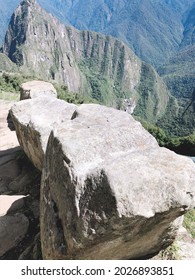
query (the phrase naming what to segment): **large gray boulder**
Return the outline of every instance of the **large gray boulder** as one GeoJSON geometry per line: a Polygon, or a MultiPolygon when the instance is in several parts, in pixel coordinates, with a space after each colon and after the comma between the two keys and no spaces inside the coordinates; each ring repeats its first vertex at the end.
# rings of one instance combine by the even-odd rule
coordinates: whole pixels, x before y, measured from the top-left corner
{"type": "Polygon", "coordinates": [[[124,112],[98,105],[81,105],[74,113],[71,119],[60,123],[52,132],[49,138],[43,169],[41,193],[41,229],[42,251],[44,259],[135,259],[147,257],[158,252],[170,244],[175,238],[179,224],[177,218],[183,214],[189,209],[195,207],[195,165],[191,160],[159,147],[155,139],[137,122],[131,116],[124,112]]]}
{"type": "Polygon", "coordinates": [[[37,169],[42,170],[44,154],[46,147],[49,135],[52,129],[53,129],[60,124],[70,119],[72,115],[76,108],[76,105],[70,104],[64,101],[58,99],[54,97],[46,96],[43,96],[35,98],[21,101],[13,105],[10,111],[11,116],[15,127],[18,140],[21,146],[24,150],[26,154],[32,162],[37,169]]]}
{"type": "Polygon", "coordinates": [[[21,85],[20,90],[20,100],[36,98],[37,97],[45,96],[48,97],[48,96],[53,97],[57,97],[57,93],[56,90],[52,84],[48,82],[34,80],[32,81],[26,82],[21,85]]]}

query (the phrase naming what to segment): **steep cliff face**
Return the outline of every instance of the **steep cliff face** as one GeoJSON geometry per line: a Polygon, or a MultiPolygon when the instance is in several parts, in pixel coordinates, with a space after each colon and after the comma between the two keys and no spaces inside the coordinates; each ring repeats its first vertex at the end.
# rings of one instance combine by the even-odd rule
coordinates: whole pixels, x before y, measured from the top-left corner
{"type": "Polygon", "coordinates": [[[194,4],[189,11],[187,15],[186,19],[184,23],[184,37],[181,46],[182,48],[186,46],[195,45],[195,2],[194,4]]]}
{"type": "Polygon", "coordinates": [[[62,81],[67,84],[70,90],[76,92],[80,90],[81,82],[81,74],[74,60],[74,58],[68,45],[67,46],[68,41],[66,37],[66,33],[64,31],[64,26],[60,25],[55,19],[49,15],[33,0],[22,1],[12,16],[9,27],[3,46],[3,52],[7,54],[12,61],[21,66],[21,70],[26,71],[47,80],[51,78],[62,81]]]}
{"type": "Polygon", "coordinates": [[[17,68],[16,64],[15,64],[4,54],[0,53],[0,72],[6,71],[7,72],[17,72],[18,68],[17,68]]]}
{"type": "MultiPolygon", "coordinates": [[[[116,107],[120,107],[120,101],[125,98],[133,98],[139,104],[139,97],[138,88],[143,79],[147,79],[149,78],[150,72],[155,73],[153,82],[154,86],[145,90],[152,91],[152,96],[154,95],[153,107],[158,107],[158,110],[151,109],[153,113],[152,119],[160,117],[164,113],[168,100],[168,93],[165,86],[153,69],[148,65],[150,71],[146,72],[144,78],[142,70],[143,66],[140,60],[125,44],[110,36],[105,36],[94,32],[86,31],[79,31],[72,27],[60,24],[56,19],[46,12],[33,0],[26,0],[21,3],[13,14],[6,36],[3,46],[3,52],[8,55],[11,60],[20,66],[21,71],[25,72],[46,80],[53,80],[67,85],[70,91],[77,92],[97,100],[101,103],[116,107]],[[159,94],[163,94],[163,98],[156,98],[159,94]]],[[[147,109],[147,105],[143,109],[147,109]]]]}
{"type": "Polygon", "coordinates": [[[65,27],[69,38],[70,47],[73,52],[75,57],[82,72],[85,76],[87,81],[86,90],[92,92],[92,97],[105,104],[115,105],[116,98],[124,98],[135,94],[135,90],[140,81],[141,67],[142,62],[138,58],[125,44],[110,36],[105,36],[96,32],[86,31],[79,31],[71,27],[65,27]]]}

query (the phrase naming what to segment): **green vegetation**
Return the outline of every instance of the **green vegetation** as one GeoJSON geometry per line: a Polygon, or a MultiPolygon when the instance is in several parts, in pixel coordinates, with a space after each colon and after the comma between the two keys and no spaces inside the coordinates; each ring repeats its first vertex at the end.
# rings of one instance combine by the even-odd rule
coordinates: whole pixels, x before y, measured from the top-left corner
{"type": "Polygon", "coordinates": [[[184,226],[187,230],[192,236],[194,239],[195,237],[195,209],[194,209],[190,211],[185,214],[184,219],[184,226]]]}
{"type": "MultiPolygon", "coordinates": [[[[160,253],[160,258],[164,260],[179,260],[180,258],[180,249],[176,242],[173,242],[169,247],[164,250],[163,249],[160,253]]],[[[193,239],[194,237],[195,239],[195,209],[191,209],[193,210],[187,212],[184,216],[184,220],[183,225],[191,235],[193,239]]]]}
{"type": "Polygon", "coordinates": [[[69,102],[69,103],[80,104],[84,103],[85,100],[80,94],[74,93],[69,92],[67,86],[64,85],[54,84],[55,90],[56,88],[58,98],[63,100],[69,102]]]}
{"type": "Polygon", "coordinates": [[[167,115],[162,118],[161,123],[157,124],[167,130],[171,134],[177,136],[185,136],[195,133],[195,116],[194,118],[195,110],[195,96],[193,96],[193,92],[195,83],[195,69],[194,65],[195,57],[195,51],[194,28],[194,19],[195,5],[193,5],[191,10],[189,10],[185,17],[184,26],[183,38],[181,43],[180,48],[176,55],[172,57],[167,64],[159,68],[158,71],[161,76],[165,82],[172,95],[177,98],[178,108],[177,112],[172,112],[171,106],[167,115]]]}
{"type": "Polygon", "coordinates": [[[10,92],[19,92],[20,86],[24,79],[21,75],[14,74],[2,73],[4,74],[0,75],[0,89],[1,91],[10,92]]]}
{"type": "Polygon", "coordinates": [[[173,97],[169,100],[168,106],[166,112],[163,117],[156,122],[157,126],[161,127],[163,129],[172,137],[182,137],[190,135],[195,133],[195,120],[194,116],[195,104],[191,105],[185,113],[185,111],[191,101],[188,99],[177,100],[173,97]]]}
{"type": "Polygon", "coordinates": [[[15,73],[9,73],[3,72],[5,73],[0,74],[0,91],[6,92],[10,92],[15,93],[20,91],[20,85],[25,82],[34,79],[34,77],[28,76],[23,75],[15,73]]]}
{"type": "Polygon", "coordinates": [[[182,257],[180,257],[180,252],[179,254],[180,249],[178,245],[174,242],[170,245],[170,246],[160,252],[160,258],[163,260],[178,260],[182,257]]]}
{"type": "Polygon", "coordinates": [[[68,102],[70,103],[81,104],[83,103],[83,101],[82,97],[77,94],[72,93],[71,94],[68,90],[67,86],[54,84],[55,89],[56,87],[57,92],[57,96],[58,98],[68,102]]]}
{"type": "Polygon", "coordinates": [[[19,87],[23,80],[21,76],[17,74],[13,74],[3,73],[4,74],[0,74],[0,99],[14,101],[19,100],[19,87]]]}
{"type": "Polygon", "coordinates": [[[195,155],[195,134],[190,135],[185,137],[174,137],[170,138],[169,143],[165,146],[171,150],[175,151],[177,153],[190,156],[195,155]]]}
{"type": "Polygon", "coordinates": [[[92,58],[84,60],[78,64],[82,72],[86,78],[86,89],[85,96],[89,98],[97,103],[115,107],[117,106],[119,99],[123,98],[127,98],[131,95],[130,91],[125,93],[122,89],[121,81],[117,78],[115,79],[111,77],[111,75],[106,74],[102,69],[106,70],[106,65],[103,65],[94,58],[92,58]],[[98,63],[100,63],[99,68],[100,66],[100,70],[98,67],[98,63]]]}
{"type": "Polygon", "coordinates": [[[151,134],[155,137],[160,146],[163,146],[169,149],[174,151],[179,154],[187,155],[191,156],[195,155],[195,134],[193,134],[183,137],[179,137],[171,136],[165,131],[161,128],[156,125],[149,123],[140,119],[138,120],[141,121],[141,122],[144,128],[151,134]]]}
{"type": "Polygon", "coordinates": [[[145,63],[142,63],[141,73],[141,77],[140,82],[137,88],[137,91],[139,95],[139,98],[138,103],[134,111],[134,115],[140,118],[141,119],[146,120],[151,123],[155,123],[159,118],[163,116],[166,110],[167,105],[169,96],[166,88],[155,71],[154,68],[149,65],[145,63]]]}
{"type": "Polygon", "coordinates": [[[123,0],[117,1],[108,0],[100,3],[96,0],[90,0],[90,6],[87,0],[78,1],[77,5],[70,5],[70,1],[66,0],[57,2],[61,2],[55,5],[53,0],[46,0],[45,6],[49,11],[52,9],[53,14],[63,22],[67,23],[67,17],[68,15],[69,23],[79,29],[83,29],[94,30],[117,37],[128,44],[136,53],[140,57],[145,61],[157,65],[164,63],[170,55],[178,46],[180,42],[182,34],[181,24],[182,24],[181,20],[185,11],[190,8],[193,0],[183,0],[171,1],[127,1],[123,0]],[[112,15],[111,20],[108,20],[110,14],[112,15]],[[171,25],[171,29],[166,27],[171,25]],[[62,16],[61,10],[64,11],[62,16]]]}
{"type": "MultiPolygon", "coordinates": [[[[183,15],[191,6],[193,0],[177,0],[174,4],[170,1],[127,1],[123,0],[117,1],[107,0],[106,3],[102,0],[100,3],[96,0],[90,0],[90,6],[88,0],[77,1],[77,5],[71,5],[71,0],[56,1],[48,0],[46,1],[42,1],[44,8],[66,24],[68,19],[70,24],[80,29],[86,28],[84,29],[95,30],[106,34],[110,34],[121,39],[134,49],[138,55],[144,59],[144,60],[154,64],[159,64],[165,62],[168,56],[177,48],[181,38],[183,30],[181,27],[183,15]],[[108,20],[110,14],[112,14],[111,20],[108,20]],[[166,27],[171,25],[171,30],[166,27]]],[[[0,38],[2,43],[7,25],[13,11],[20,1],[16,0],[9,1],[6,6],[5,1],[1,0],[1,34],[0,38]]]]}
{"type": "Polygon", "coordinates": [[[15,101],[19,101],[20,96],[19,93],[8,92],[2,91],[0,89],[0,99],[4,100],[15,101]]]}
{"type": "MultiPolygon", "coordinates": [[[[177,74],[177,72],[176,72],[162,76],[166,84],[172,95],[176,97],[177,98],[191,98],[192,88],[193,90],[195,82],[195,78],[194,74],[187,74],[187,73],[182,66],[184,65],[178,65],[178,68],[182,67],[181,68],[182,73],[181,74],[177,74]]],[[[195,66],[193,66],[186,63],[185,67],[186,66],[190,67],[188,68],[191,69],[195,66]]]]}
{"type": "Polygon", "coordinates": [[[145,121],[141,121],[142,124],[145,129],[156,138],[157,141],[160,146],[166,146],[169,142],[170,141],[168,136],[167,135],[164,130],[157,126],[149,123],[145,121]]]}

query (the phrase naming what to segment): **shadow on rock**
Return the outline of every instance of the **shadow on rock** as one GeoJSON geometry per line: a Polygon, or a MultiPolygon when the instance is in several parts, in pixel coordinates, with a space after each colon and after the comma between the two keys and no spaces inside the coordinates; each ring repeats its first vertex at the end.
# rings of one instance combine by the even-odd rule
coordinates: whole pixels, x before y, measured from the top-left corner
{"type": "Polygon", "coordinates": [[[25,155],[23,151],[20,147],[17,147],[0,152],[0,200],[1,204],[0,223],[0,259],[4,260],[31,259],[41,259],[41,253],[39,235],[39,202],[40,182],[41,174],[32,164],[25,155]]]}

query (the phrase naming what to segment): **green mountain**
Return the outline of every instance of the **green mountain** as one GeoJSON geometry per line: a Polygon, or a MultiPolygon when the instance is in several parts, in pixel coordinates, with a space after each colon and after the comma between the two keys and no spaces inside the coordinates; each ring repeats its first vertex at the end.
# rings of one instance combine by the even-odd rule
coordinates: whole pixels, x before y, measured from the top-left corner
{"type": "Polygon", "coordinates": [[[100,103],[115,107],[122,107],[125,100],[137,104],[137,115],[143,117],[147,120],[153,122],[162,117],[165,112],[169,98],[169,94],[164,83],[154,69],[149,65],[143,62],[122,42],[112,37],[89,31],[80,31],[70,26],[65,26],[61,24],[52,16],[45,11],[33,0],[26,0],[21,3],[12,16],[2,49],[3,53],[9,57],[19,68],[20,72],[40,78],[62,84],[68,87],[69,91],[75,92],[80,94],[86,98],[96,100],[100,103]]]}
{"type": "Polygon", "coordinates": [[[184,22],[184,31],[183,35],[184,35],[180,48],[184,48],[186,47],[195,45],[195,3],[190,10],[189,10],[187,14],[186,19],[184,22]]]}
{"type": "Polygon", "coordinates": [[[191,6],[194,1],[182,1],[178,0],[168,1],[145,0],[129,1],[113,1],[91,1],[89,9],[86,1],[77,1],[78,3],[73,6],[68,14],[68,19],[74,26],[102,32],[106,34],[110,34],[119,38],[130,46],[140,58],[155,65],[163,64],[170,56],[172,54],[176,52],[183,38],[183,26],[182,21],[183,15],[187,9],[191,6]],[[79,15],[75,16],[78,9],[79,15]]]}
{"type": "Polygon", "coordinates": [[[188,12],[184,25],[185,28],[183,34],[183,39],[181,43],[180,48],[176,55],[170,58],[169,62],[158,69],[160,74],[161,74],[168,85],[173,95],[179,97],[190,98],[194,83],[195,79],[195,69],[194,65],[195,57],[195,4],[188,12]]]}
{"type": "Polygon", "coordinates": [[[53,6],[52,13],[66,24],[67,22],[79,29],[83,29],[92,30],[117,37],[124,42],[143,60],[156,66],[163,64],[170,56],[177,52],[183,38],[183,19],[187,10],[195,3],[195,0],[136,0],[132,1],[126,0],[75,0],[73,1],[67,0],[61,1],[41,0],[39,1],[49,12],[53,6]]]}
{"type": "MultiPolygon", "coordinates": [[[[184,26],[185,26],[183,40],[180,46],[178,53],[170,59],[168,63],[161,67],[160,67],[158,71],[168,87],[173,96],[177,98],[179,106],[173,119],[169,121],[169,127],[174,127],[173,131],[180,135],[187,135],[190,133],[195,132],[194,128],[195,126],[195,98],[194,94],[195,82],[195,4],[188,12],[185,19],[184,26]],[[176,125],[173,126],[172,120],[176,125]]],[[[163,124],[168,123],[168,119],[165,123],[163,124]]]]}
{"type": "MultiPolygon", "coordinates": [[[[183,20],[186,16],[186,12],[190,9],[195,1],[193,0],[107,0],[37,0],[47,12],[51,13],[63,23],[72,25],[81,30],[91,30],[113,36],[118,38],[128,45],[141,59],[156,66],[163,65],[172,55],[176,53],[182,41],[184,27],[183,20]]],[[[13,6],[19,4],[19,0],[12,0],[9,6],[6,1],[0,0],[0,5],[6,6],[8,10],[2,9],[4,21],[7,22],[13,10],[13,6]]],[[[3,38],[5,31],[5,23],[1,32],[3,38]]]]}
{"type": "MultiPolygon", "coordinates": [[[[150,49],[153,56],[157,57],[153,47],[164,59],[177,50],[177,54],[171,57],[168,63],[158,69],[168,87],[168,90],[153,67],[143,62],[123,43],[115,38],[90,31],[80,31],[70,26],[65,26],[43,10],[37,3],[32,1],[23,1],[12,17],[3,47],[3,53],[9,57],[19,67],[21,72],[33,76],[65,85],[72,92],[78,93],[86,100],[95,100],[100,103],[119,108],[135,107],[134,114],[140,118],[159,125],[171,134],[180,136],[194,133],[194,108],[193,102],[186,112],[185,111],[191,101],[194,82],[194,57],[193,32],[194,6],[190,7],[193,1],[174,0],[170,1],[154,1],[150,0],[144,1],[90,1],[90,5],[86,5],[85,1],[39,1],[47,7],[47,11],[52,11],[53,15],[60,10],[58,17],[67,22],[75,20],[74,24],[85,28],[97,19],[95,11],[104,18],[106,12],[107,21],[96,20],[97,28],[109,25],[110,29],[120,16],[122,26],[124,19],[132,16],[135,18],[136,34],[143,38],[142,31],[147,36],[155,38],[150,49]],[[176,40],[174,28],[171,28],[172,38],[176,44],[170,52],[163,45],[166,28],[170,29],[170,25],[176,28],[180,37],[176,40]],[[150,25],[157,26],[150,16],[153,12],[153,18],[160,17],[158,25],[164,20],[164,25],[158,28],[160,32],[159,37],[152,35],[150,25]],[[169,21],[158,13],[169,15],[169,21]],[[181,24],[176,26],[171,21],[176,20],[181,24]],[[147,11],[148,18],[146,22],[144,15],[147,11]],[[130,9],[132,13],[122,13],[130,9]],[[89,23],[83,24],[82,18],[89,23]],[[142,16],[136,17],[142,10],[142,16]],[[161,46],[164,53],[159,52],[161,46]],[[136,21],[140,17],[140,24],[136,21]],[[168,93],[169,88],[173,96],[168,93]],[[66,5],[66,13],[63,11],[66,5]],[[111,11],[109,19],[108,11],[111,11]],[[166,6],[169,12],[164,8],[166,6]]],[[[144,48],[143,54],[151,57],[142,43],[138,40],[134,48],[144,48]]],[[[127,32],[128,28],[124,27],[120,30],[127,32]]],[[[130,33],[129,37],[133,38],[134,34],[130,33]]]]}

